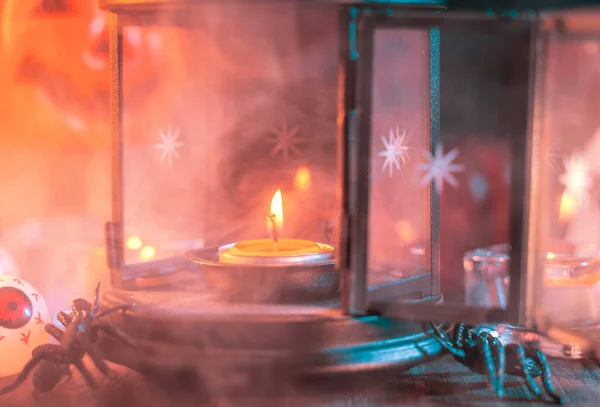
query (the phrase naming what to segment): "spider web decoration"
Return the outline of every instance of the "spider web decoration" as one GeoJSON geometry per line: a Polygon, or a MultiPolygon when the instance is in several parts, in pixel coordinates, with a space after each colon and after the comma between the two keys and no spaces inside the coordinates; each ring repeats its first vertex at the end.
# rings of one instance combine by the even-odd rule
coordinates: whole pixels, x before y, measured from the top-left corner
{"type": "Polygon", "coordinates": [[[271,131],[271,141],[274,146],[271,151],[271,157],[274,157],[280,154],[284,162],[288,162],[292,155],[299,156],[301,153],[298,147],[299,144],[303,144],[303,142],[297,135],[300,128],[298,125],[288,128],[287,122],[284,122],[280,128],[276,128],[271,131]]]}
{"type": "Polygon", "coordinates": [[[458,187],[458,182],[454,175],[456,173],[462,172],[464,170],[464,166],[460,164],[454,164],[453,161],[458,157],[459,153],[458,147],[451,150],[451,151],[444,155],[443,150],[443,145],[439,142],[435,148],[435,153],[433,154],[425,151],[424,155],[428,163],[419,165],[418,168],[426,172],[421,181],[421,185],[426,185],[433,181],[436,192],[441,195],[445,181],[454,187],[458,187]]]}
{"type": "Polygon", "coordinates": [[[161,142],[153,145],[156,149],[161,150],[159,161],[162,163],[166,161],[169,166],[171,166],[174,158],[178,158],[180,157],[177,149],[183,146],[183,142],[177,140],[180,133],[180,129],[173,129],[170,125],[166,131],[159,131],[159,135],[161,139],[161,142]]]}
{"type": "Polygon", "coordinates": [[[385,172],[388,168],[390,178],[393,177],[393,171],[395,167],[399,172],[401,169],[401,164],[405,165],[410,158],[408,154],[409,147],[405,145],[405,140],[407,136],[407,132],[405,130],[400,133],[398,126],[394,134],[394,129],[390,129],[388,140],[382,135],[380,137],[385,149],[377,154],[379,157],[385,157],[381,172],[385,172]]]}
{"type": "Polygon", "coordinates": [[[561,185],[565,186],[565,192],[572,196],[580,207],[581,206],[588,202],[590,189],[593,183],[591,176],[590,177],[589,165],[584,156],[578,153],[571,154],[571,156],[564,160],[565,172],[560,175],[559,180],[561,185]]]}

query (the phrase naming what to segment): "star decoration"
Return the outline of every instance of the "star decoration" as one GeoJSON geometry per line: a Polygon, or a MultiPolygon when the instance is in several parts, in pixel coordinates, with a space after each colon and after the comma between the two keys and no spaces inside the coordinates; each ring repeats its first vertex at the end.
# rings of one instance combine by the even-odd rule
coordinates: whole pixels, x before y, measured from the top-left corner
{"type": "Polygon", "coordinates": [[[272,141],[274,146],[271,152],[271,156],[274,157],[279,154],[281,154],[284,161],[288,161],[291,155],[300,155],[300,151],[297,146],[303,142],[296,136],[300,128],[296,125],[290,129],[285,121],[280,128],[272,130],[272,141]]]}
{"type": "Polygon", "coordinates": [[[569,194],[579,205],[583,205],[588,200],[588,194],[593,182],[591,178],[587,161],[581,154],[573,154],[564,161],[565,168],[565,172],[559,176],[559,181],[561,185],[565,186],[565,192],[569,194]]]}
{"type": "Polygon", "coordinates": [[[155,148],[161,150],[160,163],[167,161],[168,165],[171,166],[173,162],[174,157],[179,157],[177,150],[178,148],[183,146],[183,142],[177,140],[180,133],[180,129],[173,129],[169,126],[166,132],[162,131],[158,131],[161,138],[161,142],[153,145],[155,148]]]}
{"type": "Polygon", "coordinates": [[[458,164],[454,164],[453,161],[458,157],[459,151],[456,147],[445,155],[444,156],[442,144],[438,143],[435,149],[435,154],[425,153],[425,157],[429,163],[419,165],[419,169],[427,171],[421,180],[421,185],[425,185],[433,181],[437,193],[441,195],[443,188],[443,183],[447,182],[454,187],[458,186],[458,182],[454,176],[453,173],[463,172],[465,166],[458,164]]]}
{"type": "Polygon", "coordinates": [[[409,158],[408,153],[409,147],[404,145],[405,139],[407,135],[407,131],[403,131],[400,135],[399,129],[397,127],[394,135],[393,129],[390,129],[389,137],[387,140],[384,136],[380,136],[385,149],[385,150],[378,153],[378,156],[385,157],[382,169],[382,171],[389,170],[389,176],[392,177],[394,167],[400,172],[401,166],[400,164],[405,165],[409,158]]]}

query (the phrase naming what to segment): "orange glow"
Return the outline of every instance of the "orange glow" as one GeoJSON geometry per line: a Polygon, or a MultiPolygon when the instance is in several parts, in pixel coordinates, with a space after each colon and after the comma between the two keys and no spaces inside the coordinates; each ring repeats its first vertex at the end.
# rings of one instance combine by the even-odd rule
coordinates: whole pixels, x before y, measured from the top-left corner
{"type": "MultiPolygon", "coordinates": [[[[283,212],[282,195],[280,190],[278,189],[271,200],[270,211],[271,214],[275,215],[275,224],[277,229],[277,233],[280,238],[282,236],[283,224],[283,212]]],[[[268,231],[270,235],[272,232],[272,224],[270,221],[266,224],[268,225],[268,231]]]]}
{"type": "Polygon", "coordinates": [[[411,243],[417,240],[416,232],[413,226],[407,221],[400,221],[396,223],[396,232],[401,242],[406,243],[411,243]]]}
{"type": "Polygon", "coordinates": [[[126,248],[130,250],[139,250],[143,245],[143,244],[141,240],[138,236],[132,236],[127,239],[126,244],[126,248]]]}
{"type": "Polygon", "coordinates": [[[311,172],[309,168],[304,166],[298,168],[295,175],[294,179],[294,183],[295,189],[300,190],[306,190],[310,189],[311,185],[311,172]]]}
{"type": "Polygon", "coordinates": [[[141,250],[139,256],[141,261],[149,261],[154,259],[155,257],[155,248],[152,246],[144,246],[141,250]]]}
{"type": "Polygon", "coordinates": [[[574,197],[566,191],[565,191],[562,196],[560,204],[559,217],[560,222],[568,222],[572,217],[577,207],[577,203],[574,197]]]}
{"type": "Polygon", "coordinates": [[[556,255],[554,253],[550,252],[548,252],[546,256],[548,260],[552,260],[556,259],[556,255]]]}

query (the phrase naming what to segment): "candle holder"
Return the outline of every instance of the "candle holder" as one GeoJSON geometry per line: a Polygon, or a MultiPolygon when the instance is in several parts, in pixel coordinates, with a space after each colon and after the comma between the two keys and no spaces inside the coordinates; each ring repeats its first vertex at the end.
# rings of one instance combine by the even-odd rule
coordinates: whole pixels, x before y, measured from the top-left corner
{"type": "Polygon", "coordinates": [[[290,256],[247,256],[231,253],[237,245],[233,243],[216,248],[196,250],[186,253],[185,258],[202,267],[203,280],[206,288],[227,302],[275,304],[304,303],[339,298],[340,275],[335,266],[334,248],[330,245],[318,244],[318,252],[309,254],[290,256]]]}

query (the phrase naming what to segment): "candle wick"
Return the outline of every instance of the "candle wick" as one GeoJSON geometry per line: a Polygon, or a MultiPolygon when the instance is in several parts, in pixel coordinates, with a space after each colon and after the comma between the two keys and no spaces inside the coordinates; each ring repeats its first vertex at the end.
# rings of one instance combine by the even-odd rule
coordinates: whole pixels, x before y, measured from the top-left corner
{"type": "Polygon", "coordinates": [[[276,221],[276,215],[270,211],[267,214],[267,218],[271,223],[272,235],[273,241],[277,243],[278,241],[278,235],[276,221]]]}

